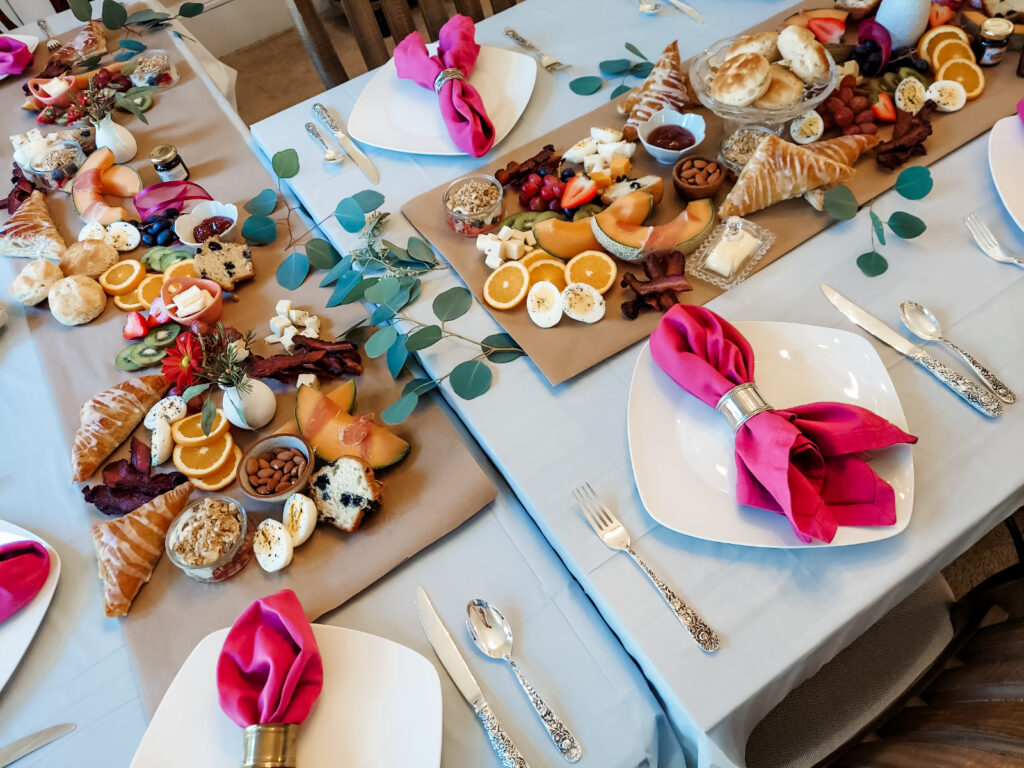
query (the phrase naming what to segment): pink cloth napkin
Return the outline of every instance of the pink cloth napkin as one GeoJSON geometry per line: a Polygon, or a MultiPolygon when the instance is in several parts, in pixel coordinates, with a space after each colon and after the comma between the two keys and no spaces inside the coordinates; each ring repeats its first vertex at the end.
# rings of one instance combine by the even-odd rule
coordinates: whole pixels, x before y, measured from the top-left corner
{"type": "Polygon", "coordinates": [[[50,570],[50,556],[43,544],[33,541],[14,541],[0,547],[0,622],[4,621],[31,602],[46,581],[50,570]]]}
{"type": "MultiPolygon", "coordinates": [[[[735,437],[738,502],[786,515],[801,541],[831,541],[839,525],[874,526],[895,523],[895,498],[891,486],[875,474],[860,453],[901,443],[914,443],[916,439],[870,411],[854,405],[823,402],[757,414],[742,424],[735,437]]],[[[679,305],[668,311],[652,334],[650,344],[653,359],[677,384],[712,407],[736,385],[754,380],[754,354],[744,337],[727,321],[704,307],[679,305]]]]}
{"type": "Polygon", "coordinates": [[[0,36],[0,74],[6,75],[21,74],[33,62],[33,55],[28,49],[25,43],[6,36],[0,36]]]}
{"type": "Polygon", "coordinates": [[[437,56],[429,56],[420,32],[412,32],[395,47],[394,58],[398,76],[403,79],[409,79],[430,90],[434,90],[435,79],[442,70],[452,68],[459,69],[468,80],[450,80],[441,86],[438,96],[443,119],[456,146],[471,155],[478,157],[484,155],[494,143],[494,128],[486,113],[480,94],[468,81],[476,61],[480,47],[475,41],[475,28],[471,19],[463,15],[455,15],[440,30],[437,56]]]}
{"type": "Polygon", "coordinates": [[[240,727],[258,724],[283,723],[300,723],[305,720],[321,691],[323,676],[322,661],[311,626],[295,593],[287,589],[253,602],[242,614],[229,631],[218,661],[217,678],[220,707],[240,727]]]}

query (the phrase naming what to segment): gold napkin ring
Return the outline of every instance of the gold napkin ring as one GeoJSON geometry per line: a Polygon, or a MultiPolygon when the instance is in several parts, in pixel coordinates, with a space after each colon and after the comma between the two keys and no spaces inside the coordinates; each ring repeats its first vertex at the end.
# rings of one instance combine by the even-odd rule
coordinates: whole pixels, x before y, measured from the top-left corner
{"type": "Polygon", "coordinates": [[[465,80],[465,76],[462,71],[457,68],[448,68],[441,71],[437,76],[434,82],[434,88],[435,92],[439,93],[444,84],[452,80],[465,80]]]}
{"type": "Polygon", "coordinates": [[[735,387],[721,397],[717,404],[716,408],[725,418],[735,433],[747,420],[758,413],[774,410],[763,398],[753,382],[746,382],[735,387]]]}
{"type": "Polygon", "coordinates": [[[298,724],[278,724],[250,725],[244,729],[244,760],[242,768],[295,768],[296,764],[298,724]]]}

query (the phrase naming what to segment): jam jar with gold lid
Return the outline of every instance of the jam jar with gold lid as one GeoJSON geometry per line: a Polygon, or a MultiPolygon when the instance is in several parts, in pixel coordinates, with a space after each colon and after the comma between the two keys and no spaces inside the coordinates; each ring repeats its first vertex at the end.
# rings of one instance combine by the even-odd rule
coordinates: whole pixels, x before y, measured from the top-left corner
{"type": "Polygon", "coordinates": [[[972,47],[979,66],[988,67],[994,66],[1001,61],[1009,45],[1009,39],[1014,30],[1014,24],[1009,19],[996,17],[987,19],[981,24],[978,34],[973,43],[972,47]]]}
{"type": "Polygon", "coordinates": [[[162,182],[188,180],[190,173],[188,167],[180,156],[175,146],[168,144],[155,147],[150,154],[150,160],[162,182]]]}

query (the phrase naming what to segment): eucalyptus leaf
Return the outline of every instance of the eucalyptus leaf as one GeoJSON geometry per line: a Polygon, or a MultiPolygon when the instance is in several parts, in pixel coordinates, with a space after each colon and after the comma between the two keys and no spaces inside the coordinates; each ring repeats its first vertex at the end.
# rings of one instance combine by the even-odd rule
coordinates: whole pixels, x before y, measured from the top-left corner
{"type": "Polygon", "coordinates": [[[599,70],[606,75],[615,75],[624,73],[631,68],[632,62],[627,59],[615,59],[599,62],[599,70]]]}
{"type": "MultiPolygon", "coordinates": [[[[124,22],[129,25],[142,24],[152,22],[162,22],[170,19],[170,14],[161,11],[157,11],[150,9],[144,9],[130,14],[124,22]]],[[[88,20],[88,17],[82,20],[88,20]]]]}
{"type": "MultiPolygon", "coordinates": [[[[117,94],[114,99],[117,106],[122,109],[129,112],[143,123],[148,125],[148,120],[137,103],[133,99],[121,94],[117,94]]],[[[129,58],[134,55],[130,53],[129,58]]]]}
{"type": "Polygon", "coordinates": [[[381,417],[385,424],[392,425],[396,425],[401,423],[407,419],[415,409],[418,403],[419,397],[415,394],[409,393],[403,395],[397,400],[381,412],[381,417]]]}
{"type": "Polygon", "coordinates": [[[632,90],[628,85],[620,84],[612,91],[609,97],[609,100],[613,100],[632,90]]]}
{"type": "Polygon", "coordinates": [[[373,286],[368,287],[364,294],[365,299],[376,304],[382,304],[386,302],[398,293],[401,288],[398,278],[390,276],[383,278],[373,286]]]}
{"type": "Polygon", "coordinates": [[[183,391],[181,395],[182,399],[187,403],[193,398],[205,392],[209,389],[210,385],[209,383],[203,383],[190,386],[183,391]]]}
{"type": "Polygon", "coordinates": [[[350,197],[341,200],[336,207],[334,215],[339,224],[349,233],[359,233],[363,228],[365,224],[365,215],[362,209],[354,198],[350,197]]]}
{"type": "Polygon", "coordinates": [[[244,221],[241,231],[243,238],[250,243],[258,245],[266,245],[271,243],[276,239],[277,235],[276,222],[268,217],[264,216],[250,216],[244,221]]]}
{"type": "Polygon", "coordinates": [[[887,223],[891,230],[899,237],[905,239],[913,239],[923,234],[927,227],[924,221],[914,215],[904,212],[894,212],[889,218],[887,223]]]}
{"type": "Polygon", "coordinates": [[[408,301],[409,296],[408,291],[401,290],[387,301],[377,306],[371,315],[370,322],[376,325],[391,319],[408,301]]]}
{"type": "Polygon", "coordinates": [[[353,303],[362,299],[366,289],[377,283],[380,277],[371,277],[365,278],[351,288],[345,295],[340,304],[347,304],[353,303]]]}
{"type": "Polygon", "coordinates": [[[362,278],[360,273],[352,270],[339,279],[326,303],[328,308],[342,304],[352,303],[360,298],[361,294],[354,298],[349,298],[354,290],[359,284],[362,278]]]}
{"type": "Polygon", "coordinates": [[[646,56],[633,44],[629,42],[625,42],[624,46],[627,50],[637,56],[646,61],[648,60],[646,56]]]}
{"type": "Polygon", "coordinates": [[[858,208],[857,202],[850,188],[844,185],[839,185],[826,191],[824,197],[824,204],[826,212],[835,219],[840,221],[851,219],[856,215],[858,208]]]}
{"type": "MultiPolygon", "coordinates": [[[[352,266],[352,258],[351,254],[346,254],[339,262],[329,269],[325,276],[321,280],[320,287],[326,287],[336,282],[348,273],[352,266]]],[[[359,273],[355,273],[358,277],[359,273]]]]}
{"type": "Polygon", "coordinates": [[[363,212],[368,214],[377,209],[385,202],[385,197],[379,191],[368,189],[355,193],[352,197],[360,207],[363,212]]]}
{"type": "Polygon", "coordinates": [[[91,20],[92,16],[92,8],[90,0],[69,0],[69,6],[75,18],[80,21],[87,22],[91,20]]]}
{"type": "Polygon", "coordinates": [[[133,58],[137,53],[133,51],[121,51],[114,55],[113,59],[118,62],[122,62],[127,61],[133,58]]]}
{"type": "Polygon", "coordinates": [[[124,38],[119,41],[119,47],[125,49],[137,52],[141,52],[146,50],[147,46],[143,43],[139,41],[131,39],[124,38]]]}
{"type": "Polygon", "coordinates": [[[299,172],[299,162],[296,150],[289,148],[280,151],[274,154],[271,162],[274,173],[281,179],[286,179],[294,177],[299,172]]]}
{"type": "Polygon", "coordinates": [[[201,420],[200,425],[204,435],[209,435],[212,429],[217,413],[217,408],[212,398],[208,398],[204,403],[201,412],[201,420]]]}
{"type": "Polygon", "coordinates": [[[398,337],[398,331],[392,326],[385,326],[373,334],[366,342],[364,346],[364,350],[367,356],[373,358],[379,357],[387,352],[390,347],[394,344],[398,337]]]}
{"type": "Polygon", "coordinates": [[[929,169],[921,165],[904,169],[897,178],[895,186],[896,191],[905,198],[913,200],[921,199],[928,195],[933,187],[933,180],[929,169]]]}
{"type": "Polygon", "coordinates": [[[409,336],[406,342],[407,349],[411,351],[418,351],[429,347],[438,342],[442,337],[442,329],[436,325],[430,325],[418,329],[409,336]]]}
{"type": "Polygon", "coordinates": [[[105,27],[111,30],[116,30],[122,28],[126,22],[128,15],[126,8],[120,3],[115,0],[103,0],[101,14],[102,21],[105,27]]]}
{"type": "Polygon", "coordinates": [[[408,253],[405,249],[390,241],[385,239],[384,238],[381,242],[384,247],[387,248],[389,254],[399,261],[403,262],[407,262],[411,261],[408,253]]]}
{"type": "Polygon", "coordinates": [[[268,216],[275,210],[277,203],[277,194],[275,190],[267,188],[244,204],[244,208],[249,214],[256,215],[268,216]]]}
{"type": "Polygon", "coordinates": [[[481,348],[489,361],[499,364],[510,362],[526,354],[508,333],[497,333],[485,337],[481,343],[481,348]]]}
{"type": "Polygon", "coordinates": [[[436,264],[436,257],[434,251],[426,242],[419,238],[415,237],[410,237],[407,243],[407,250],[410,256],[416,260],[428,264],[436,264]]]}
{"type": "Polygon", "coordinates": [[[480,360],[469,360],[461,363],[454,368],[449,376],[449,380],[455,393],[463,399],[469,400],[474,399],[487,392],[490,387],[492,379],[492,373],[489,367],[480,360]]]}
{"type": "Polygon", "coordinates": [[[652,62],[646,61],[642,62],[639,62],[635,64],[630,68],[629,73],[635,77],[644,78],[648,77],[652,71],[654,66],[652,62]]]}
{"type": "Polygon", "coordinates": [[[868,277],[875,277],[884,273],[888,267],[888,263],[884,257],[879,253],[875,251],[869,251],[858,256],[856,262],[859,269],[868,277]]]}
{"type": "Polygon", "coordinates": [[[204,11],[204,5],[200,2],[186,2],[180,6],[178,13],[180,17],[189,18],[197,16],[204,11]]]}
{"type": "Polygon", "coordinates": [[[237,419],[239,420],[241,428],[246,429],[251,429],[245,417],[245,415],[240,405],[240,401],[235,398],[223,398],[231,407],[237,419]]]}
{"type": "Polygon", "coordinates": [[[412,283],[408,286],[409,297],[407,303],[410,303],[416,300],[420,295],[422,283],[419,279],[414,278],[412,283]]]}
{"type": "Polygon", "coordinates": [[[281,286],[289,290],[294,290],[301,286],[309,272],[309,262],[305,254],[294,252],[283,260],[276,271],[276,279],[281,286]]]}
{"type": "Polygon", "coordinates": [[[102,56],[93,56],[78,62],[74,67],[84,72],[89,71],[98,67],[102,59],[102,56]]]}
{"type": "Polygon", "coordinates": [[[881,245],[885,245],[886,243],[883,223],[879,216],[871,209],[869,213],[873,230],[874,230],[874,235],[881,245]]]}
{"type": "Polygon", "coordinates": [[[415,378],[407,382],[403,389],[403,394],[407,394],[412,393],[420,396],[437,387],[437,382],[433,379],[419,378],[415,378]]]}
{"type": "Polygon", "coordinates": [[[467,313],[472,305],[472,295],[469,290],[461,286],[457,286],[444,291],[435,298],[432,306],[435,316],[442,322],[453,320],[467,313]]]}
{"type": "Polygon", "coordinates": [[[573,80],[569,82],[569,86],[572,91],[579,95],[592,95],[602,88],[604,84],[604,80],[596,76],[585,76],[573,80]]]}
{"type": "Polygon", "coordinates": [[[310,263],[314,268],[321,269],[330,269],[340,262],[341,256],[331,244],[322,238],[313,238],[305,243],[305,248],[306,254],[310,263]]]}
{"type": "Polygon", "coordinates": [[[406,346],[407,335],[399,334],[394,344],[387,350],[386,357],[386,361],[389,372],[394,380],[398,377],[410,354],[406,346]]]}

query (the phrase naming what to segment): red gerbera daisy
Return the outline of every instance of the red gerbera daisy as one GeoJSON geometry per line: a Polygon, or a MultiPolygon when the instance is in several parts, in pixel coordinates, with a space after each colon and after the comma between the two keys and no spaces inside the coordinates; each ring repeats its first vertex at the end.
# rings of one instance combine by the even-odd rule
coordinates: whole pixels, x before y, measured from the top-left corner
{"type": "Polygon", "coordinates": [[[195,383],[195,374],[201,368],[203,361],[203,351],[198,338],[193,332],[186,332],[177,337],[175,346],[167,350],[167,354],[162,361],[162,373],[165,378],[181,389],[187,388],[195,383]]]}

